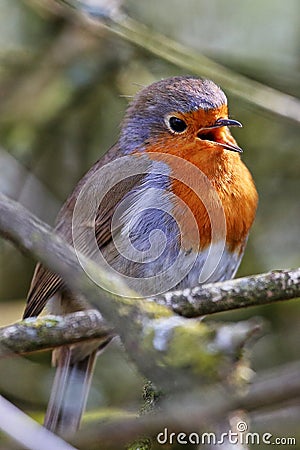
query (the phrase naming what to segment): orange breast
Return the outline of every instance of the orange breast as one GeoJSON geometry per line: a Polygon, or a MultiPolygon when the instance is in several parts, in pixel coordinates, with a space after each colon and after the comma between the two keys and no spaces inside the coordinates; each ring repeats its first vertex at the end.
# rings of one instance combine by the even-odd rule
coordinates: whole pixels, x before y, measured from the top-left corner
{"type": "MultiPolygon", "coordinates": [[[[188,142],[183,146],[169,145],[169,140],[162,145],[147,150],[154,153],[148,155],[153,159],[166,162],[170,168],[172,177],[171,188],[174,196],[171,200],[174,204],[172,213],[179,224],[184,235],[184,247],[198,251],[206,248],[210,243],[213,235],[215,242],[222,239],[222,228],[226,227],[224,235],[229,251],[243,252],[246,239],[255,216],[258,197],[251,174],[240,158],[239,154],[217,147],[213,143],[201,142],[197,145],[188,142]],[[193,215],[188,215],[182,207],[182,203],[177,199],[182,200],[188,207],[193,215]],[[195,220],[198,228],[195,228],[195,220]]],[[[230,138],[234,141],[230,134],[230,138]]]]}

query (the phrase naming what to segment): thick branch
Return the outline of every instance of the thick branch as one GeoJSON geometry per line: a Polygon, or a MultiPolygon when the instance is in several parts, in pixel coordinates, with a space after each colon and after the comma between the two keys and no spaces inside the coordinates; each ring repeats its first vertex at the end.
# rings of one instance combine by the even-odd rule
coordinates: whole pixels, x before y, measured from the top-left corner
{"type": "Polygon", "coordinates": [[[202,322],[172,315],[168,308],[141,300],[136,299],[136,295],[115,275],[90,261],[86,261],[89,271],[97,281],[98,286],[90,280],[79,265],[74,250],[20,205],[0,194],[0,230],[10,239],[35,255],[45,266],[59,274],[73,292],[81,292],[94,305],[98,308],[105,319],[116,330],[129,354],[143,374],[166,392],[178,385],[190,387],[199,383],[211,383],[221,379],[223,370],[230,371],[234,369],[233,361],[237,358],[243,345],[255,333],[260,331],[256,323],[246,322],[241,326],[223,327],[219,325],[214,328],[202,322]],[[123,292],[126,297],[119,297],[110,293],[114,291],[117,283],[119,292],[123,292]],[[222,339],[225,331],[228,340],[222,339]]]}

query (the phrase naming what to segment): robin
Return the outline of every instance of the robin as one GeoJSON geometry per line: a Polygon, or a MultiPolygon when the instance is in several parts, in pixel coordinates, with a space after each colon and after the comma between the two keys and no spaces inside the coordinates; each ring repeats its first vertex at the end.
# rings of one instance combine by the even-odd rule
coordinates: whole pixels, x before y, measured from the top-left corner
{"type": "MultiPolygon", "coordinates": [[[[90,258],[99,251],[110,268],[125,277],[131,287],[142,296],[149,296],[175,288],[187,288],[206,282],[214,282],[232,278],[238,269],[255,215],[258,198],[252,177],[241,159],[242,151],[229,131],[229,127],[242,126],[239,122],[228,117],[227,99],[222,90],[210,80],[186,76],[170,78],[156,82],[140,91],[127,109],[118,141],[88,172],[79,182],[58,214],[55,231],[90,258]],[[85,210],[93,201],[96,205],[91,220],[87,220],[85,210]],[[94,241],[84,238],[91,230],[94,241]]],[[[96,355],[108,343],[109,338],[105,341],[64,346],[53,351],[53,363],[58,366],[45,419],[45,426],[57,433],[71,432],[77,429],[84,409],[96,355]]],[[[51,313],[64,314],[91,308],[87,299],[69,291],[60,277],[38,264],[30,287],[24,318],[37,316],[47,304],[51,313]]]]}

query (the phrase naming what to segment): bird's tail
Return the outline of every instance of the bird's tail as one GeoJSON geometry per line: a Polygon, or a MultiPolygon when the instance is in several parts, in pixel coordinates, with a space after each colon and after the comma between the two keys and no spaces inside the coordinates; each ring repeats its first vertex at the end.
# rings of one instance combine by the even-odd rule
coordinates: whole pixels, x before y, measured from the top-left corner
{"type": "Polygon", "coordinates": [[[80,361],[74,363],[71,359],[72,351],[70,347],[65,346],[60,348],[58,354],[56,354],[56,365],[57,367],[46,414],[44,421],[44,426],[51,431],[61,435],[74,433],[78,429],[85,407],[90,386],[97,351],[93,352],[80,361]]]}

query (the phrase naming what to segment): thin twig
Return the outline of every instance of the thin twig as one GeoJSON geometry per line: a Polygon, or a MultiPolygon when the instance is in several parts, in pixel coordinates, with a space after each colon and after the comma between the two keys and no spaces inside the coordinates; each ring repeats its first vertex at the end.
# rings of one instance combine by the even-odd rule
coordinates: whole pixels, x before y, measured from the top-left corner
{"type": "Polygon", "coordinates": [[[1,419],[0,424],[0,429],[6,434],[22,445],[22,448],[33,450],[76,450],[76,448],[72,446],[40,425],[25,414],[11,403],[1,396],[0,397],[0,415],[1,419]]]}
{"type": "MultiPolygon", "coordinates": [[[[138,22],[122,13],[104,16],[101,10],[97,21],[97,11],[93,11],[93,16],[86,14],[82,10],[73,8],[58,0],[34,0],[34,4],[51,14],[62,16],[68,21],[75,23],[91,34],[102,39],[104,30],[125,40],[141,48],[198,76],[210,78],[233,94],[273,114],[295,121],[300,123],[300,101],[296,98],[242,75],[183,45],[138,22]]],[[[31,5],[33,0],[27,0],[31,5]]]]}

